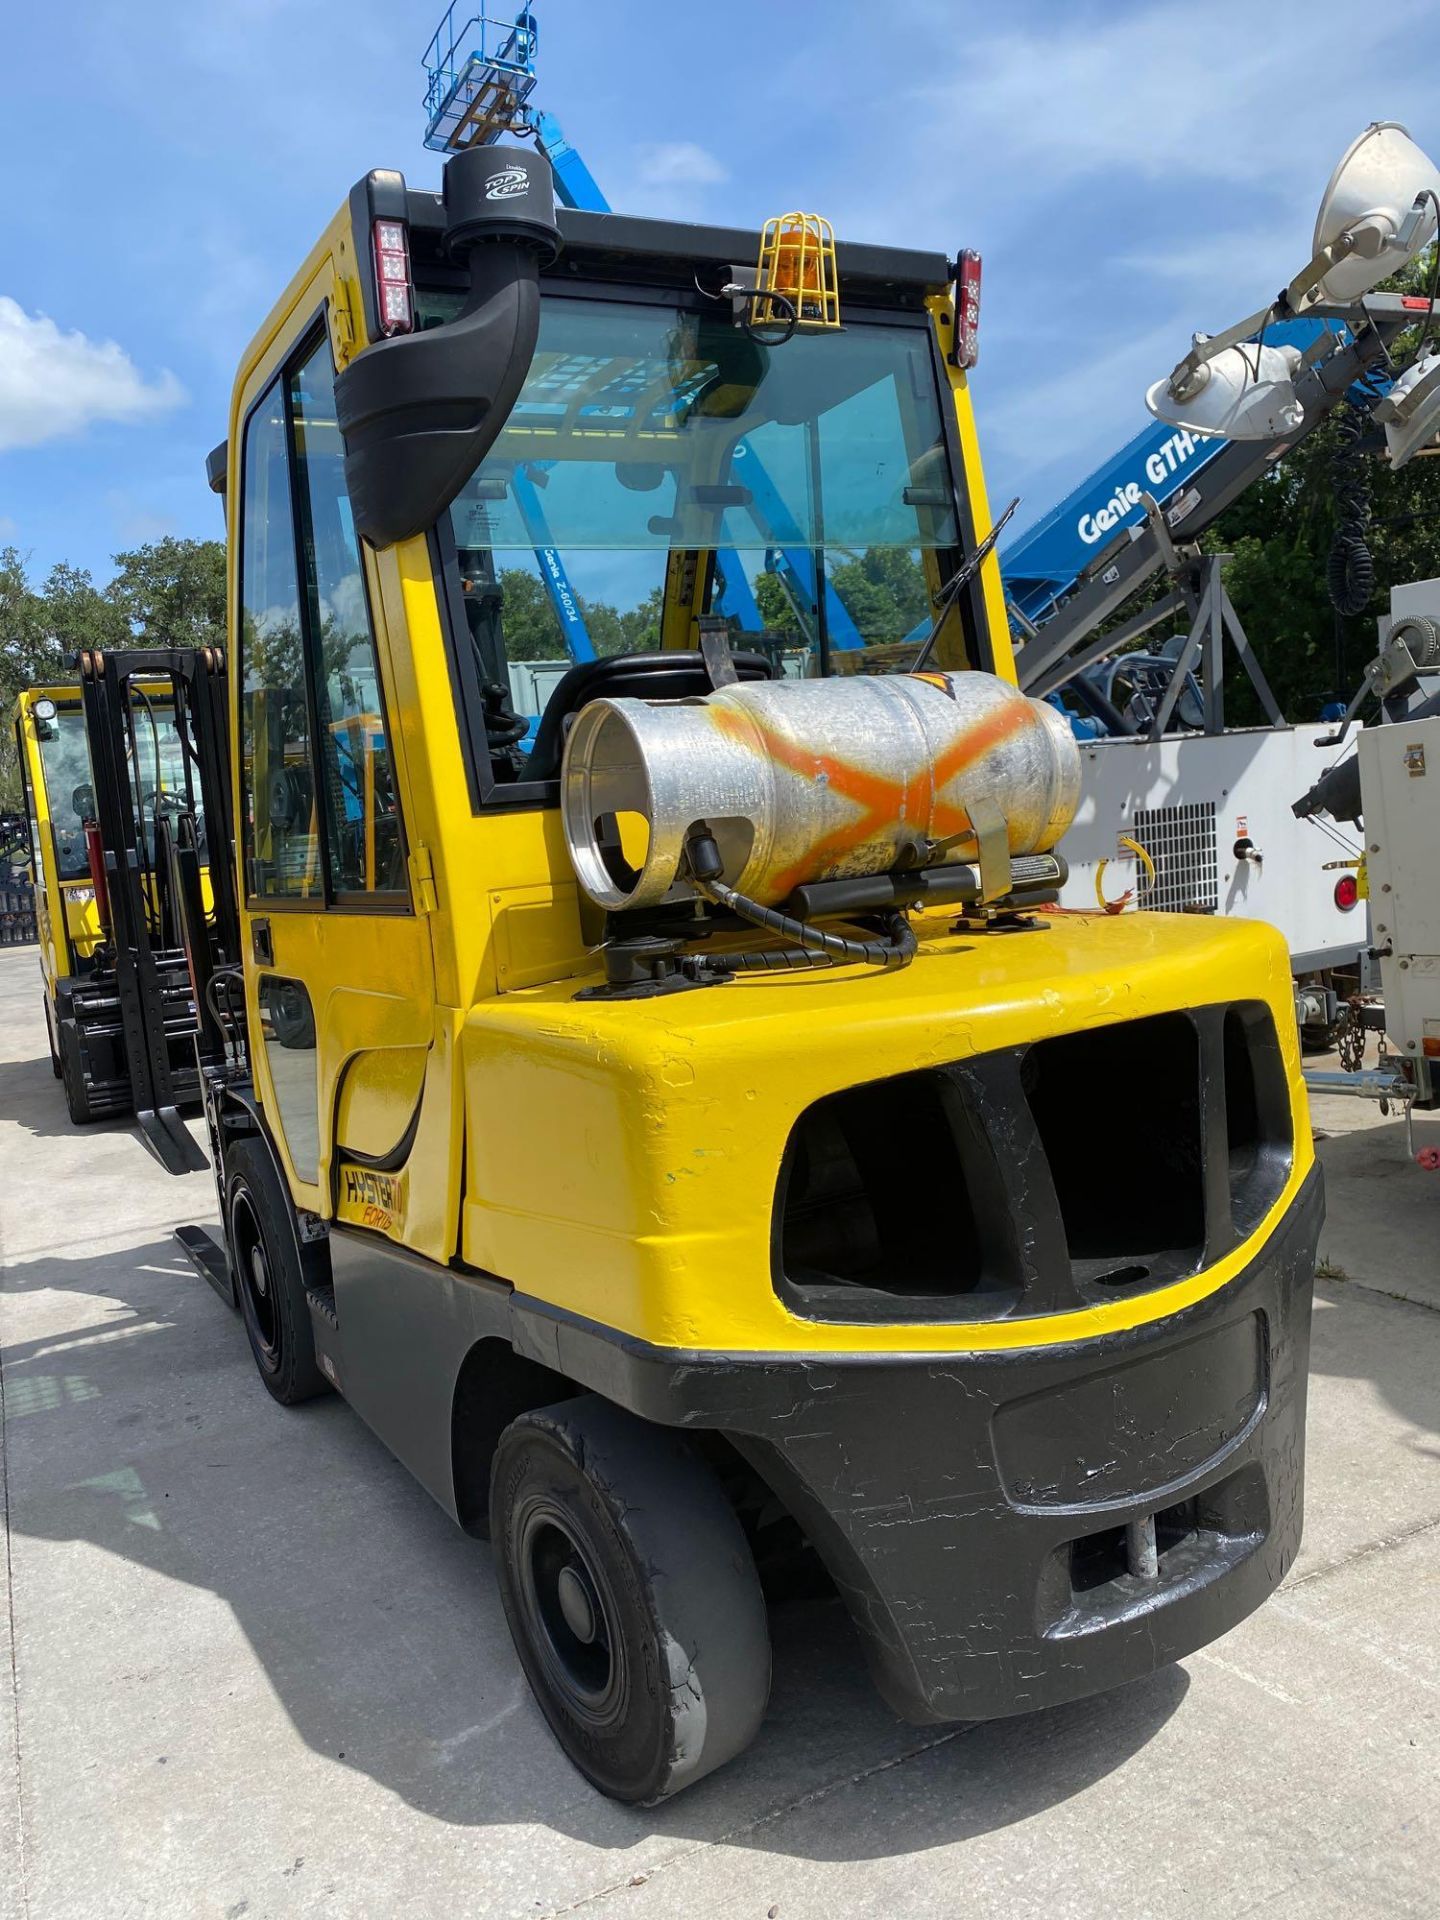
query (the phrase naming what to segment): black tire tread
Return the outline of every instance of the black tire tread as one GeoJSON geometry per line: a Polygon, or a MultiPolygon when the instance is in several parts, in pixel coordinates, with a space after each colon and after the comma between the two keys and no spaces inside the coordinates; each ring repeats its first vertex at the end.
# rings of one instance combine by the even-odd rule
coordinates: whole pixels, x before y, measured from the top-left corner
{"type": "Polygon", "coordinates": [[[230,1211],[238,1183],[245,1183],[264,1242],[281,1328],[279,1368],[273,1373],[262,1365],[255,1347],[245,1282],[240,1273],[240,1251],[232,1243],[229,1249],[242,1316],[260,1377],[273,1398],[286,1407],[301,1404],[332,1389],[318,1363],[306,1289],[307,1271],[313,1285],[328,1282],[328,1251],[315,1247],[302,1247],[295,1230],[292,1208],[282,1191],[269,1150],[259,1138],[241,1138],[226,1150],[226,1233],[230,1236],[230,1211]]]}
{"type": "Polygon", "coordinates": [[[71,1032],[67,1035],[67,1030],[62,1027],[60,1041],[60,1075],[68,1113],[73,1125],[88,1125],[97,1117],[90,1103],[84,1080],[78,1036],[71,1032]]]}
{"type": "Polygon", "coordinates": [[[713,1470],[683,1434],[641,1420],[595,1394],[527,1412],[505,1429],[496,1450],[491,1479],[491,1526],[501,1595],[516,1650],[543,1712],[567,1756],[603,1793],[632,1804],[654,1805],[721,1766],[750,1744],[764,1716],[770,1685],[770,1643],[760,1582],[742,1529],[713,1470]],[[531,1650],[513,1588],[509,1520],[517,1496],[535,1473],[570,1489],[599,1537],[610,1542],[612,1574],[624,1562],[623,1586],[640,1640],[652,1650],[651,1660],[640,1663],[653,1739],[599,1754],[549,1685],[543,1667],[531,1650]]]}

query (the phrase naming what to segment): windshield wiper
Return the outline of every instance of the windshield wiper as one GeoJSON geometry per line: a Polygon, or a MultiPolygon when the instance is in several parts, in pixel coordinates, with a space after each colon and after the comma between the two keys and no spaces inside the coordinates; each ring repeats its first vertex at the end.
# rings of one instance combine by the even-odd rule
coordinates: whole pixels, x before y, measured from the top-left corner
{"type": "Polygon", "coordinates": [[[962,590],[975,575],[993,550],[1000,535],[1020,505],[1020,496],[1015,496],[985,538],[946,584],[939,598],[932,626],[911,668],[910,673],[918,673],[925,667],[945,619],[962,590]]]}

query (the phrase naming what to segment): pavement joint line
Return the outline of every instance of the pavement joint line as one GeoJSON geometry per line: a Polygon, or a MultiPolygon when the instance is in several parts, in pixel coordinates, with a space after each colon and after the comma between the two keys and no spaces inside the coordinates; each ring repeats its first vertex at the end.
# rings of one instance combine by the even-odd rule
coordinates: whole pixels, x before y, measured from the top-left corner
{"type": "Polygon", "coordinates": [[[1322,1273],[1317,1271],[1316,1282],[1366,1292],[1397,1303],[1420,1308],[1425,1311],[1440,1314],[1440,1303],[1395,1291],[1352,1276],[1338,1268],[1332,1268],[1322,1273]]]}
{"type": "Polygon", "coordinates": [[[1287,1582],[1279,1589],[1278,1598],[1348,1569],[1376,1554],[1395,1551],[1414,1540],[1440,1528],[1440,1514],[1417,1521],[1393,1533],[1363,1544],[1325,1565],[1313,1569],[1287,1582]]]}
{"type": "MultiPolygon", "coordinates": [[[[9,1694],[15,1746],[14,1770],[15,1827],[21,1912],[28,1916],[30,1911],[23,1798],[22,1755],[18,1676],[18,1645],[15,1615],[9,1475],[8,1425],[6,1415],[4,1343],[0,1337],[0,1505],[3,1509],[5,1599],[9,1639],[9,1694]]],[[[0,1272],[4,1271],[3,1247],[0,1247],[0,1272]]]]}
{"type": "Polygon", "coordinates": [[[933,1739],[810,1789],[790,1801],[747,1819],[711,1839],[665,1856],[653,1866],[637,1868],[625,1878],[590,1892],[577,1901],[548,1910],[537,1920],[559,1920],[616,1894],[636,1889],[671,1867],[757,1831],[775,1821],[823,1801],[837,1791],[882,1775],[950,1743],[970,1730],[972,1722],[950,1727],[933,1739]]]}

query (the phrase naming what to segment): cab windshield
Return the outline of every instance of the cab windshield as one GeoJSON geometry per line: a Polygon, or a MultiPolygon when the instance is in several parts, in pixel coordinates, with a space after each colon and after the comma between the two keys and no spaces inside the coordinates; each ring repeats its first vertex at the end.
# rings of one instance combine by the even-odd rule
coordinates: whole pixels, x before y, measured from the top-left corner
{"type": "Polygon", "coordinates": [[[83,827],[86,817],[93,817],[94,800],[88,743],[83,716],[79,709],[61,709],[47,726],[40,722],[39,750],[61,881],[88,876],[89,866],[83,827]]]}
{"type": "MultiPolygon", "coordinates": [[[[43,728],[38,745],[56,850],[59,878],[63,881],[88,877],[89,865],[84,829],[86,819],[95,819],[95,796],[84,714],[79,708],[61,709],[43,728]]],[[[157,807],[177,811],[188,805],[184,756],[171,711],[159,703],[136,701],[132,709],[133,723],[129,760],[138,813],[143,823],[146,856],[155,860],[155,820],[157,807]]],[[[200,848],[204,852],[204,822],[197,794],[195,802],[200,848]]]]}
{"type": "Polygon", "coordinates": [[[961,536],[928,326],[871,320],[769,346],[730,322],[728,305],[709,316],[673,305],[550,295],[543,302],[538,346],[522,392],[496,443],[449,510],[467,619],[487,680],[507,684],[514,710],[534,727],[556,682],[576,660],[659,648],[667,596],[687,595],[689,612],[723,615],[736,647],[767,653],[776,672],[794,676],[907,667],[932,618],[932,596],[954,570],[961,536]]]}

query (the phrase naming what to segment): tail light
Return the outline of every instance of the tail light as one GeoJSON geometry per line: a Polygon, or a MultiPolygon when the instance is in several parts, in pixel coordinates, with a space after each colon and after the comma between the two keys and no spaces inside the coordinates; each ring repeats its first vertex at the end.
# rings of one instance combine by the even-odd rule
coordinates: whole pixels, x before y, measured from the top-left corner
{"type": "Polygon", "coordinates": [[[980,253],[969,249],[960,251],[957,264],[955,334],[953,357],[954,365],[965,370],[973,369],[978,360],[978,333],[980,310],[982,263],[980,253]]]}
{"type": "Polygon", "coordinates": [[[1348,912],[1356,906],[1360,897],[1358,879],[1354,873],[1348,872],[1341,875],[1335,884],[1333,897],[1337,908],[1348,912]]]}
{"type": "Polygon", "coordinates": [[[402,221],[378,218],[373,224],[373,237],[378,315],[381,334],[385,337],[411,333],[414,326],[414,311],[406,224],[402,221]]]}

